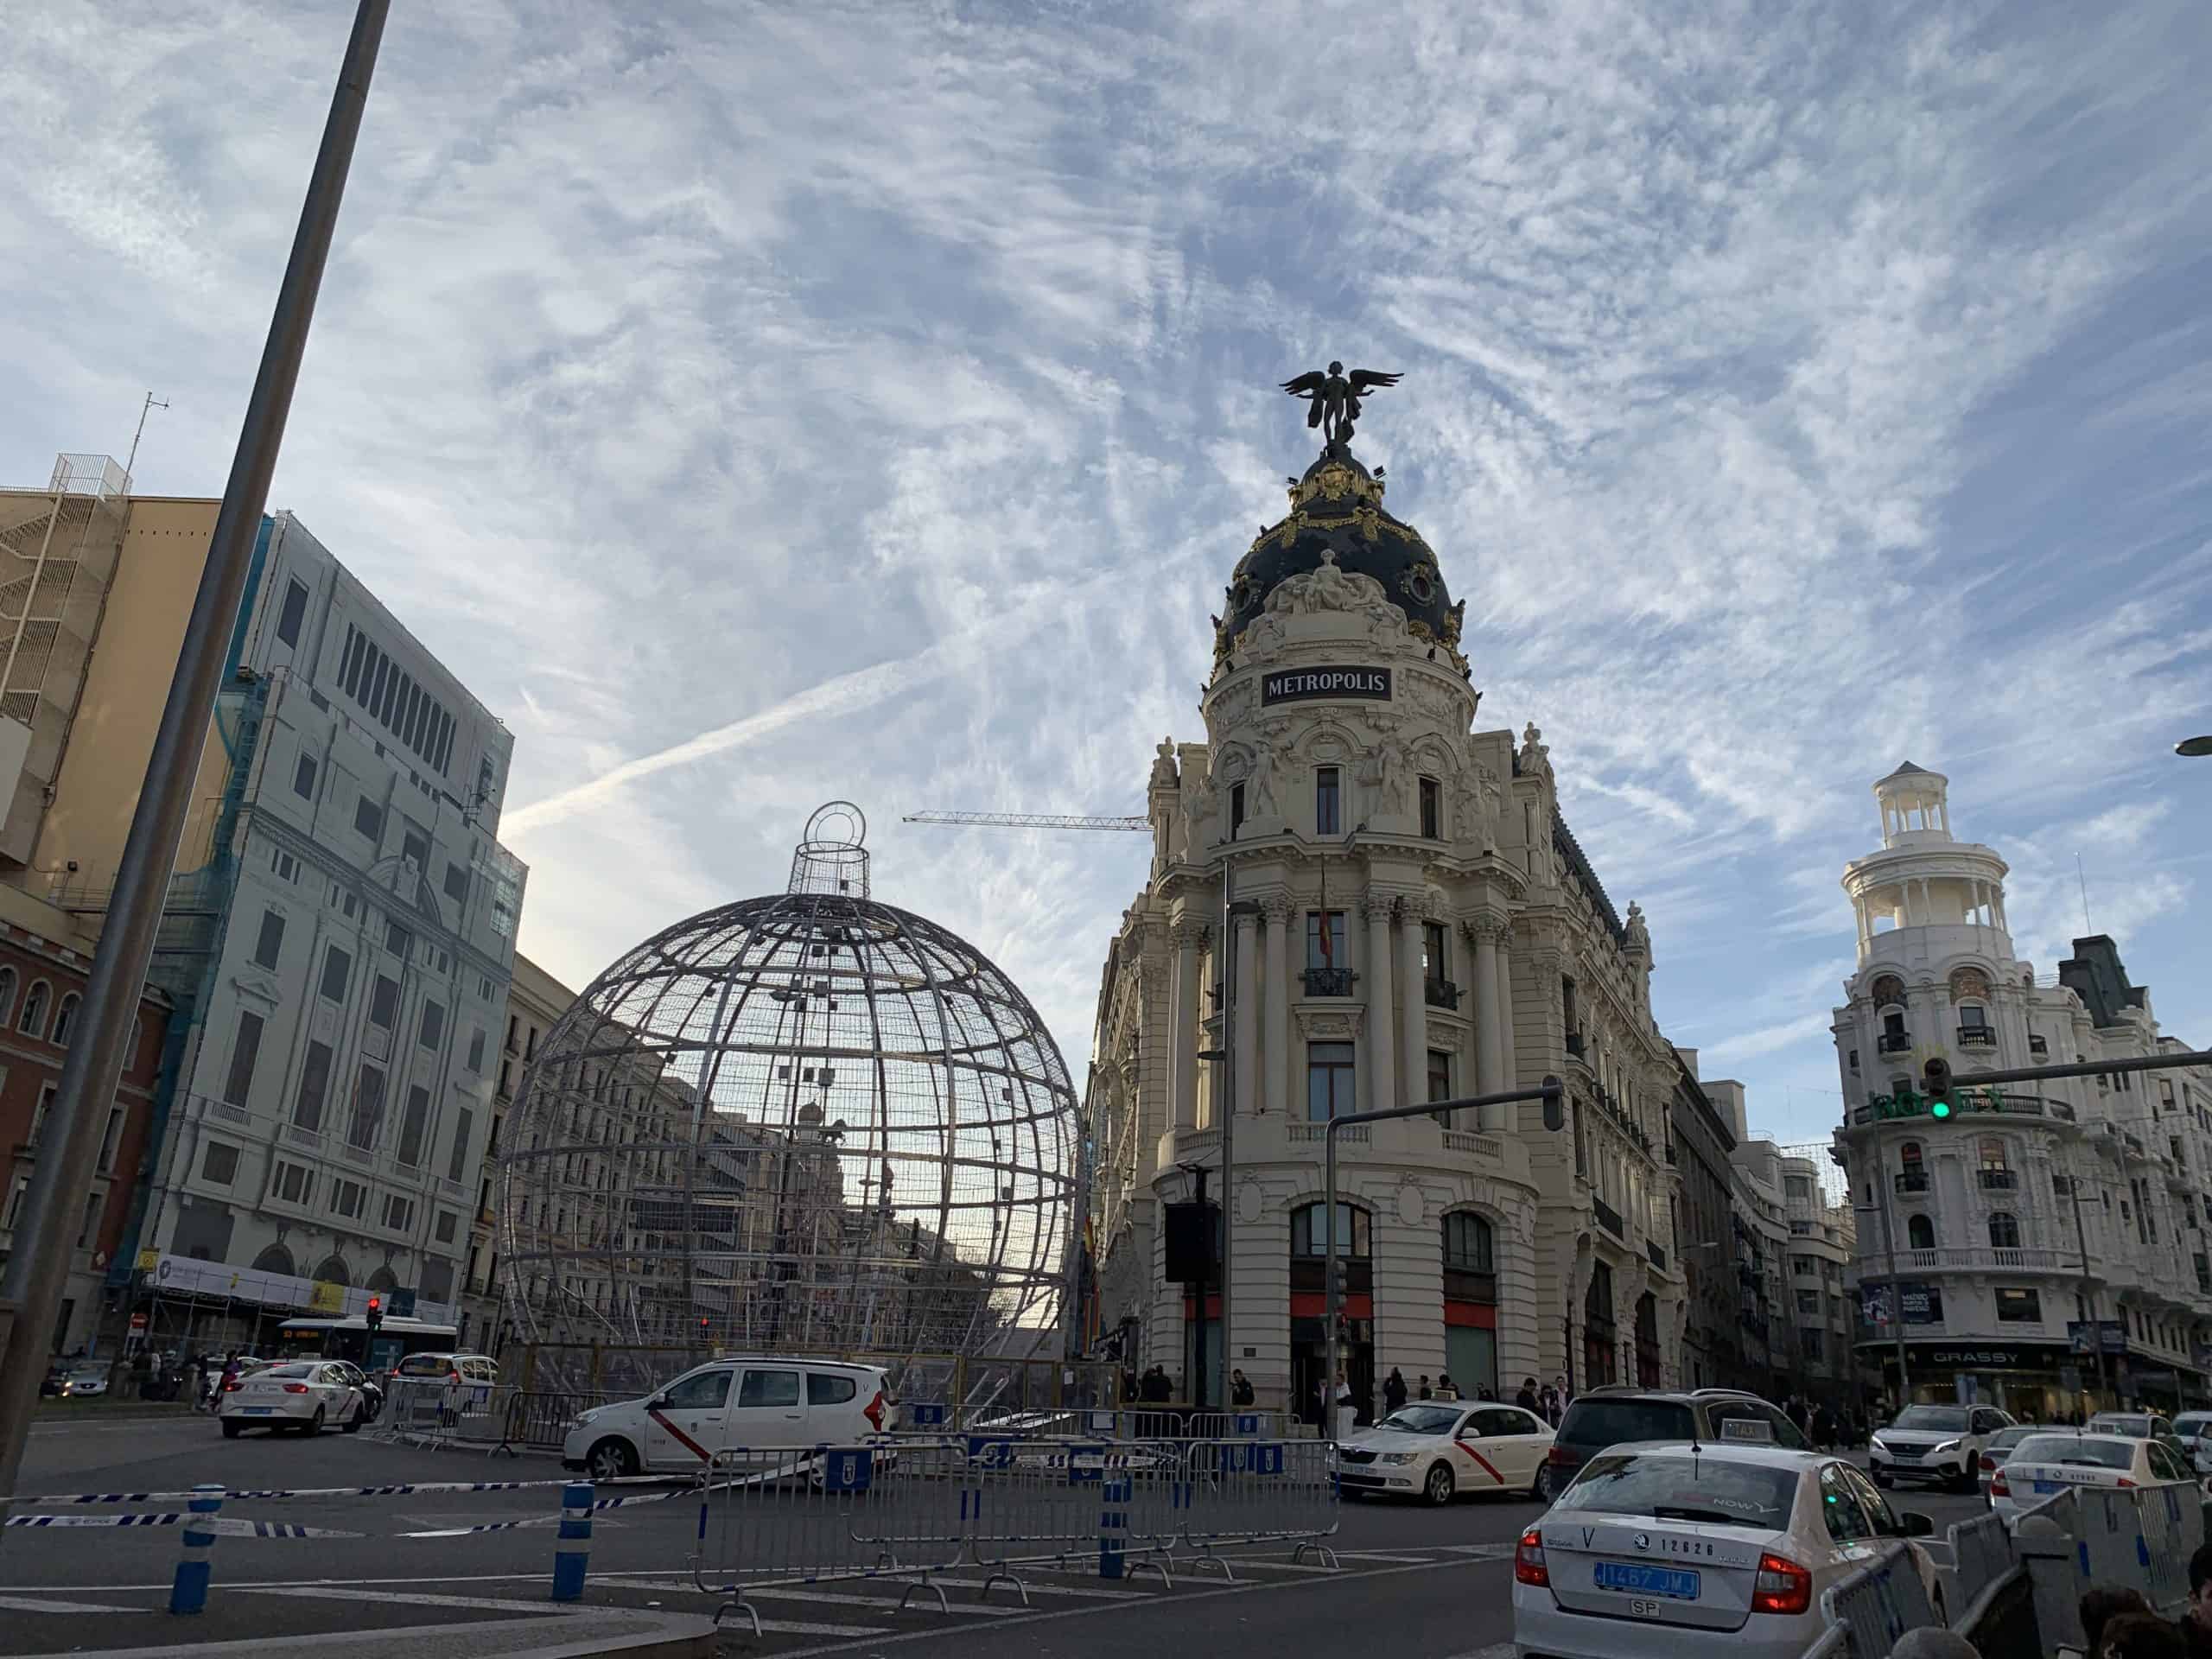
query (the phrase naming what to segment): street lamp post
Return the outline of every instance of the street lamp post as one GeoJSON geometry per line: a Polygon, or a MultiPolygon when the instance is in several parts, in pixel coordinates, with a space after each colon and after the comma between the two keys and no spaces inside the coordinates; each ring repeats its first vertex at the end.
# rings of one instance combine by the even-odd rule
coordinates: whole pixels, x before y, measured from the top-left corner
{"type": "Polygon", "coordinates": [[[1899,1410],[1910,1401],[1909,1364],[1904,1334],[1903,1287],[1898,1276],[1893,1231],[1885,1174],[1876,1159],[1875,1203],[1871,1206],[1853,1206],[1855,1213],[1865,1213],[1869,1207],[1878,1212],[1881,1223],[1898,1375],[1897,1405],[1899,1410]]]}
{"type": "Polygon", "coordinates": [[[0,1492],[13,1492],[76,1231],[69,1218],[81,1212],[152,953],[234,622],[238,613],[385,26],[390,0],[359,2],[203,569],[144,776],[47,1128],[51,1155],[39,1159],[14,1236],[17,1243],[0,1283],[0,1492]]]}

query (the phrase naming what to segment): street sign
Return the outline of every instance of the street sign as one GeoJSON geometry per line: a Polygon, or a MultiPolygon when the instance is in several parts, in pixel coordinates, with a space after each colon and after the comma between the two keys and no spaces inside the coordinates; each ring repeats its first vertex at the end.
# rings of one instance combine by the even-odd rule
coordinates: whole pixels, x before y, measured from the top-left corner
{"type": "Polygon", "coordinates": [[[135,1331],[143,1331],[148,1327],[148,1315],[143,1312],[131,1313],[130,1319],[130,1328],[135,1331]]]}

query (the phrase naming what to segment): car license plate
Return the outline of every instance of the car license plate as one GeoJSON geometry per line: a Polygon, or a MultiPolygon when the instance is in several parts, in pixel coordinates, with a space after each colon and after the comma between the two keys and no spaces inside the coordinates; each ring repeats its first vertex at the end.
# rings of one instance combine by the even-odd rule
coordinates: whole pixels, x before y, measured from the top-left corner
{"type": "Polygon", "coordinates": [[[253,1406],[242,1408],[242,1414],[251,1414],[254,1415],[270,1414],[274,1410],[274,1407],[253,1406]]]}
{"type": "Polygon", "coordinates": [[[2031,1484],[2033,1491],[2037,1495],[2059,1493],[2064,1490],[2064,1483],[2055,1480],[2035,1479],[2031,1484]]]}
{"type": "Polygon", "coordinates": [[[1916,1450],[1897,1449],[1891,1452],[1892,1459],[1900,1462],[1918,1462],[1921,1459],[1922,1453],[1916,1450]]]}
{"type": "Polygon", "coordinates": [[[1698,1599],[1701,1577],[1699,1572],[1624,1563],[1600,1561],[1594,1567],[1596,1586],[1602,1589],[1687,1600],[1698,1599]]]}

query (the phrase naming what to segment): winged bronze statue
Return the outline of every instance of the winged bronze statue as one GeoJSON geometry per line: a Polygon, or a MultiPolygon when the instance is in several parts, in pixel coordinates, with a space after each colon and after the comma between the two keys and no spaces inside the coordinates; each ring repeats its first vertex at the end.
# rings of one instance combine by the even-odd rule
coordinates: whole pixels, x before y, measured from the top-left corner
{"type": "Polygon", "coordinates": [[[1345,377],[1341,362],[1331,361],[1326,372],[1309,372],[1281,385],[1283,391],[1309,400],[1308,428],[1321,428],[1325,442],[1332,443],[1350,440],[1361,411],[1361,399],[1373,391],[1395,385],[1401,374],[1355,369],[1345,377]]]}

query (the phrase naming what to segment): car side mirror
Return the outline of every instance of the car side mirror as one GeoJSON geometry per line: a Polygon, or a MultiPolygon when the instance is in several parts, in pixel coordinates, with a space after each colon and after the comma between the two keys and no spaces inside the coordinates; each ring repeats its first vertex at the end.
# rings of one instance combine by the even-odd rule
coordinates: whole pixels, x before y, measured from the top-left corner
{"type": "Polygon", "coordinates": [[[1929,1537],[1936,1531],[1936,1524],[1932,1518],[1923,1512],[1907,1511],[1898,1515],[1899,1535],[1909,1538],[1929,1537]]]}

